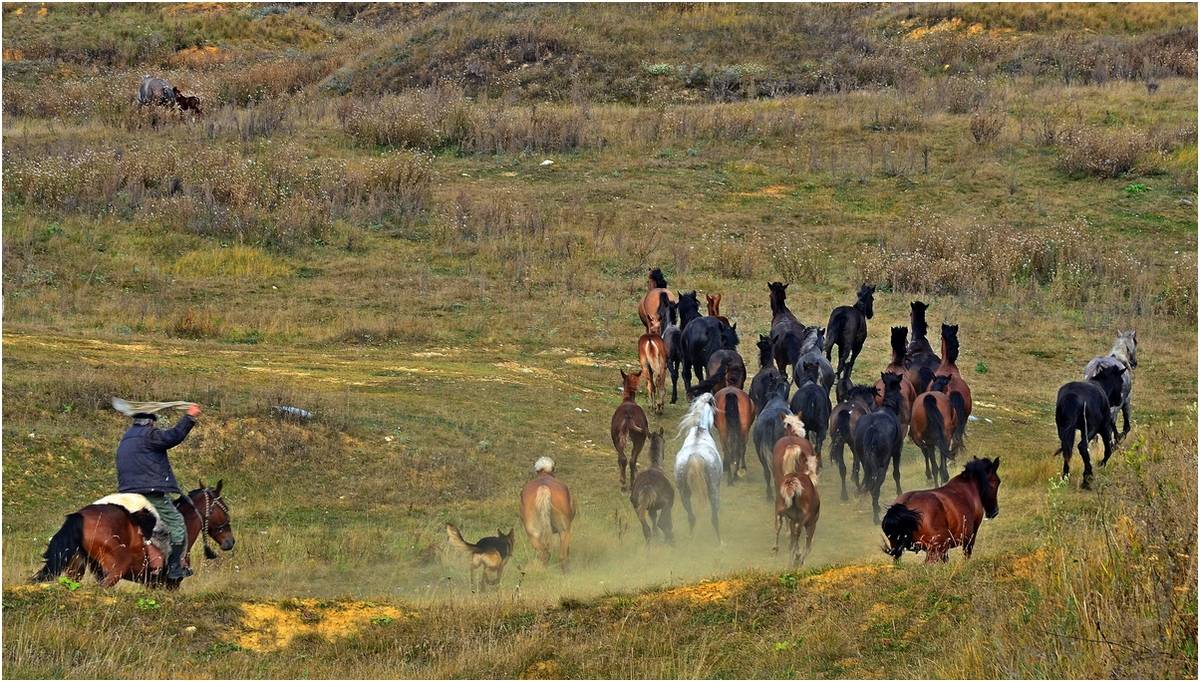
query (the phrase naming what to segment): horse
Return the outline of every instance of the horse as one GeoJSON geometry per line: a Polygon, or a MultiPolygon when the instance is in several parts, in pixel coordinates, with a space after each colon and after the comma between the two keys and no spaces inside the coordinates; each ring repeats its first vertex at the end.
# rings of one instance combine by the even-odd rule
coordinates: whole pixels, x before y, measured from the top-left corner
{"type": "MultiPolygon", "coordinates": [[[[1100,369],[1106,366],[1120,366],[1125,368],[1126,372],[1122,374],[1122,401],[1120,408],[1123,419],[1123,427],[1115,442],[1119,443],[1130,431],[1131,395],[1133,374],[1132,370],[1137,367],[1137,339],[1135,330],[1123,331],[1118,330],[1118,335],[1108,356],[1099,356],[1092,359],[1087,365],[1084,372],[1085,382],[1097,375],[1100,369]]],[[[1116,408],[1113,408],[1113,422],[1116,422],[1116,408]]]]}
{"type": "Polygon", "coordinates": [[[786,434],[782,418],[792,414],[787,401],[788,383],[784,380],[776,383],[768,388],[768,399],[766,404],[759,412],[752,429],[752,434],[757,456],[762,467],[765,484],[766,500],[774,500],[775,490],[772,486],[771,464],[773,449],[777,441],[786,434]]]}
{"type": "MultiPolygon", "coordinates": [[[[111,587],[123,579],[153,587],[178,588],[182,580],[167,580],[163,553],[147,539],[157,517],[134,518],[126,508],[115,504],[92,504],[66,516],[64,523],[52,537],[43,556],[45,563],[31,580],[44,583],[64,573],[78,581],[89,568],[103,587],[111,587]]],[[[213,559],[218,555],[208,546],[209,537],[224,551],[230,551],[235,545],[228,502],[222,497],[223,480],[210,490],[201,480],[200,486],[173,502],[184,518],[186,528],[185,563],[196,540],[202,540],[205,558],[213,559]]]]}
{"type": "Polygon", "coordinates": [[[956,425],[954,436],[960,446],[965,440],[965,428],[973,406],[970,388],[963,378],[956,364],[959,351],[958,326],[942,324],[942,362],[934,376],[950,376],[950,381],[946,389],[952,409],[955,413],[956,425]]]}
{"type": "Polygon", "coordinates": [[[520,494],[520,516],[529,541],[542,565],[548,564],[551,541],[558,538],[558,557],[561,570],[565,573],[567,569],[572,522],[577,512],[574,500],[567,486],[557,479],[554,473],[555,463],[551,458],[542,456],[536,460],[533,469],[533,478],[525,484],[520,494]]]}
{"type": "Polygon", "coordinates": [[[812,444],[807,438],[805,424],[799,416],[789,413],[779,415],[784,434],[772,446],[771,469],[772,479],[778,483],[789,473],[806,473],[811,465],[813,474],[817,473],[818,464],[812,444]]]}
{"type": "Polygon", "coordinates": [[[661,427],[650,434],[650,467],[646,470],[638,473],[631,486],[630,500],[641,523],[646,543],[650,543],[656,531],[661,533],[669,545],[673,543],[673,534],[671,518],[674,496],[674,489],[662,469],[663,443],[663,430],[661,427]]]}
{"type": "Polygon", "coordinates": [[[835,381],[835,373],[833,367],[823,354],[825,338],[825,329],[817,327],[809,327],[801,346],[798,357],[793,365],[793,379],[798,387],[804,379],[803,374],[803,365],[810,362],[816,364],[819,373],[817,381],[828,395],[835,381]]]}
{"type": "Polygon", "coordinates": [[[692,376],[694,371],[698,381],[702,381],[708,361],[713,354],[722,349],[736,350],[738,343],[736,325],[731,327],[712,317],[703,317],[699,315],[695,292],[680,296],[679,309],[683,323],[682,336],[682,354],[685,391],[692,390],[692,376]]]}
{"type": "Polygon", "coordinates": [[[758,371],[751,381],[750,396],[757,410],[761,411],[769,398],[767,389],[780,382],[787,384],[786,374],[778,369],[773,365],[773,354],[772,345],[768,336],[760,335],[757,344],[760,353],[759,357],[760,367],[758,371]]]}
{"type": "Polygon", "coordinates": [[[878,496],[890,461],[892,465],[897,494],[901,493],[899,464],[903,440],[903,433],[899,418],[900,400],[900,376],[888,373],[882,373],[885,389],[883,404],[876,410],[864,415],[858,420],[853,433],[855,454],[863,467],[863,477],[859,492],[870,492],[872,497],[873,522],[879,523],[879,511],[878,496]]]}
{"type": "Polygon", "coordinates": [[[844,445],[850,445],[852,457],[852,476],[854,484],[858,487],[858,472],[860,465],[853,438],[854,429],[862,416],[876,409],[875,401],[879,391],[875,386],[861,385],[852,385],[844,393],[842,400],[831,410],[829,419],[830,449],[830,460],[837,464],[841,480],[841,500],[848,500],[846,484],[846,468],[844,460],[844,445]]]}
{"type": "Polygon", "coordinates": [[[801,417],[807,426],[819,463],[821,457],[823,444],[829,429],[829,419],[832,407],[827,389],[818,384],[818,366],[810,361],[800,369],[804,374],[797,374],[799,386],[790,400],[790,410],[801,417]]]}
{"type": "Polygon", "coordinates": [[[748,394],[735,386],[725,386],[714,395],[715,422],[723,455],[723,464],[729,485],[733,485],[738,472],[746,470],[745,453],[751,427],[755,414],[755,408],[748,394]]]}
{"type": "Polygon", "coordinates": [[[641,371],[628,374],[620,370],[623,384],[622,391],[622,401],[614,412],[610,426],[610,436],[617,453],[621,491],[626,490],[626,466],[628,462],[630,482],[637,475],[637,460],[649,430],[647,417],[641,407],[636,404],[636,397],[641,371]],[[627,444],[632,444],[632,458],[627,460],[625,452],[627,444]]]}
{"type": "Polygon", "coordinates": [[[666,343],[660,335],[652,333],[648,333],[641,336],[638,341],[638,355],[641,368],[640,373],[645,379],[646,388],[649,402],[653,407],[655,414],[659,415],[663,414],[665,394],[665,382],[667,369],[668,353],[666,343]]]}
{"type": "Polygon", "coordinates": [[[909,436],[914,444],[920,449],[925,459],[925,470],[926,478],[936,484],[949,480],[947,462],[956,458],[960,444],[954,436],[956,429],[956,413],[951,407],[947,390],[950,380],[949,375],[942,375],[934,378],[929,391],[921,394],[914,400],[909,431],[909,436]],[[940,455],[940,467],[935,457],[935,447],[940,455]]]}
{"type": "Polygon", "coordinates": [[[926,303],[913,300],[910,304],[910,321],[912,337],[905,351],[904,365],[907,377],[917,393],[926,392],[935,372],[941,364],[941,358],[935,354],[927,338],[927,325],[925,313],[928,307],[926,303]]]}
{"type": "Polygon", "coordinates": [[[710,356],[706,366],[707,379],[699,382],[687,391],[688,398],[693,398],[697,395],[707,392],[715,393],[723,388],[730,386],[742,389],[745,383],[746,371],[744,360],[736,350],[724,349],[717,351],[710,356]]]}
{"type": "Polygon", "coordinates": [[[1088,445],[1097,434],[1101,437],[1104,447],[1104,456],[1099,465],[1105,466],[1111,455],[1116,428],[1112,408],[1120,406],[1122,401],[1123,375],[1128,372],[1124,366],[1115,367],[1110,365],[1101,368],[1092,379],[1067,383],[1059,389],[1056,402],[1055,419],[1061,447],[1054,454],[1062,453],[1064,462],[1062,475],[1065,480],[1069,475],[1069,464],[1076,429],[1080,432],[1079,451],[1085,467],[1082,484],[1082,489],[1090,489],[1093,475],[1088,445]]]}
{"type": "Polygon", "coordinates": [[[786,305],[786,289],[788,285],[780,282],[768,283],[772,320],[769,336],[773,350],[773,356],[780,372],[785,372],[787,368],[794,366],[801,354],[807,339],[814,329],[804,326],[786,305]]]}
{"type": "Polygon", "coordinates": [[[671,404],[675,404],[677,400],[677,386],[680,366],[683,358],[682,341],[682,331],[677,322],[678,307],[677,303],[670,301],[666,293],[660,293],[660,318],[666,321],[665,326],[661,335],[667,350],[667,368],[672,380],[671,404]]]}
{"type": "Polygon", "coordinates": [[[721,315],[719,309],[722,297],[722,294],[710,295],[706,294],[706,298],[708,314],[709,316],[714,317],[727,325],[731,325],[727,317],[721,315]]]}
{"type": "MultiPolygon", "coordinates": [[[[917,396],[915,388],[907,378],[904,363],[908,330],[904,327],[891,327],[891,338],[892,362],[884,369],[884,373],[892,373],[901,376],[901,405],[900,418],[906,434],[908,430],[914,401],[917,396]]],[[[883,381],[879,380],[875,384],[881,393],[876,401],[877,405],[882,404],[882,395],[884,391],[883,381]]]]}
{"type": "Polygon", "coordinates": [[[838,346],[838,356],[837,375],[851,376],[854,364],[865,342],[867,335],[867,321],[873,317],[873,295],[876,287],[863,284],[857,294],[857,299],[853,306],[839,306],[832,311],[827,325],[827,335],[823,348],[827,360],[831,360],[832,347],[838,346]]]}
{"type": "Polygon", "coordinates": [[[951,548],[962,546],[965,558],[971,558],[979,527],[984,518],[991,519],[999,515],[998,490],[1001,481],[997,474],[1001,462],[998,456],[994,461],[986,458],[973,460],[967,464],[962,472],[942,486],[931,490],[911,491],[900,496],[888,509],[881,524],[886,540],[883,550],[898,563],[904,551],[926,552],[926,563],[946,562],[951,548]]]}
{"type": "Polygon", "coordinates": [[[675,458],[674,473],[677,487],[681,494],[681,500],[688,516],[690,532],[694,533],[695,519],[691,500],[693,493],[707,499],[710,507],[711,521],[718,543],[721,543],[718,515],[722,460],[711,432],[714,421],[714,397],[710,394],[704,394],[696,399],[680,422],[679,435],[686,437],[675,458]]]}
{"type": "Polygon", "coordinates": [[[665,294],[670,298],[670,293],[667,282],[660,268],[652,268],[649,272],[647,281],[648,289],[639,305],[638,314],[648,333],[653,332],[661,334],[663,329],[663,321],[660,315],[660,295],[665,294]]]}

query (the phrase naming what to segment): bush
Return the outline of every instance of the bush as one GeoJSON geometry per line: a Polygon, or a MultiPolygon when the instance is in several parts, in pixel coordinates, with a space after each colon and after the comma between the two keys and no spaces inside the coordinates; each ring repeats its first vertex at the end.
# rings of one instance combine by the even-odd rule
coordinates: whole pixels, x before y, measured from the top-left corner
{"type": "MultiPolygon", "coordinates": [[[[1126,129],[1079,128],[1061,135],[1058,151],[1058,165],[1061,170],[1072,175],[1088,175],[1111,178],[1120,177],[1138,166],[1139,161],[1154,149],[1154,143],[1149,136],[1141,131],[1126,129]]],[[[1153,159],[1147,159],[1148,163],[1153,164],[1153,159]]]]}
{"type": "Polygon", "coordinates": [[[975,144],[988,144],[996,140],[1003,128],[1004,119],[1002,114],[977,112],[972,117],[970,123],[970,131],[975,144]]]}

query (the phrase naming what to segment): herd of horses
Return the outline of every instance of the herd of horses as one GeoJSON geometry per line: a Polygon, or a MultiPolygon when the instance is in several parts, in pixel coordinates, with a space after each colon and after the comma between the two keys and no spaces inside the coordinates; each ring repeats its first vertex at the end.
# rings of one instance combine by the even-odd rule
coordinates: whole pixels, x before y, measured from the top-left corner
{"type": "MultiPolygon", "coordinates": [[[[751,378],[738,351],[737,326],[720,314],[721,294],[707,295],[707,317],[700,314],[697,292],[671,292],[660,269],[649,271],[647,290],[637,309],[646,331],[637,342],[640,369],[629,374],[622,370],[622,399],[609,424],[623,491],[627,489],[649,544],[657,533],[672,543],[671,509],[677,489],[692,531],[696,521],[694,502],[708,505],[714,532],[720,541],[719,502],[721,482],[731,486],[746,473],[746,448],[752,443],[761,468],[767,500],[774,503],[776,538],[785,522],[790,528],[792,565],[801,565],[808,554],[821,507],[817,484],[826,442],[841,479],[841,500],[849,500],[844,451],[851,450],[851,481],[860,494],[870,494],[873,522],[882,526],[886,552],[898,560],[904,551],[925,552],[929,562],[946,560],[948,550],[960,546],[969,557],[981,520],[998,515],[999,459],[973,459],[953,478],[949,466],[962,454],[973,406],[971,388],[957,365],[960,346],[958,325],[941,324],[939,354],[928,339],[927,303],[911,301],[909,325],[890,327],[891,359],[873,383],[855,384],[851,378],[874,314],[874,286],[861,285],[853,304],[834,308],[825,328],[803,324],[787,305],[787,283],[771,282],[767,286],[772,317],[768,333],[758,336],[759,368],[751,378]],[[679,424],[680,445],[673,467],[673,482],[663,471],[663,429],[652,430],[636,396],[643,385],[655,415],[663,415],[667,375],[671,380],[671,403],[678,402],[677,385],[681,367],[689,408],[679,424]],[[926,479],[936,488],[903,493],[900,481],[901,450],[907,438],[923,455],[926,479]],[[879,498],[890,467],[897,497],[880,518],[879,498]],[[650,469],[638,472],[639,454],[650,440],[650,469]]],[[[1137,366],[1135,331],[1120,332],[1110,354],[1091,360],[1081,381],[1066,383],[1059,391],[1055,412],[1066,478],[1075,441],[1085,466],[1082,487],[1089,488],[1094,477],[1087,445],[1098,435],[1104,443],[1106,464],[1115,443],[1128,432],[1133,369],[1137,366]],[[1122,433],[1116,431],[1118,409],[1125,415],[1122,433]]]]}

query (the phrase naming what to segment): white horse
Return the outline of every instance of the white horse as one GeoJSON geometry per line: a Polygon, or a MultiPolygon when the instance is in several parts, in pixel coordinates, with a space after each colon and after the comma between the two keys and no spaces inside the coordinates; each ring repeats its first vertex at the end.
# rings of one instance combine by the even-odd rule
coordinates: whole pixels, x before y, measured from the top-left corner
{"type": "Polygon", "coordinates": [[[714,396],[709,392],[696,398],[680,423],[678,436],[686,436],[675,460],[674,471],[677,486],[681,494],[681,499],[688,516],[689,528],[694,531],[695,519],[690,498],[693,492],[707,499],[711,510],[711,520],[719,544],[720,534],[718,517],[719,501],[719,487],[722,474],[722,459],[716,443],[711,433],[714,422],[714,396]]]}
{"type": "Polygon", "coordinates": [[[1113,439],[1119,442],[1130,430],[1131,395],[1133,374],[1132,370],[1138,366],[1137,357],[1137,339],[1135,330],[1123,331],[1118,330],[1118,335],[1108,356],[1099,356],[1094,358],[1087,364],[1083,377],[1085,381],[1092,379],[1105,367],[1123,368],[1127,370],[1122,374],[1122,403],[1120,408],[1112,407],[1114,430],[1116,422],[1116,413],[1119,408],[1122,414],[1123,424],[1121,435],[1113,439]]]}

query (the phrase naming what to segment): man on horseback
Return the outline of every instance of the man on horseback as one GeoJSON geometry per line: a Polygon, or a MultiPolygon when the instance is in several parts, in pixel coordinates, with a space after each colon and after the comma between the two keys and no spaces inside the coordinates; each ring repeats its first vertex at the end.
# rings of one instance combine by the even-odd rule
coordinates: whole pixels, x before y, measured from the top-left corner
{"type": "Polygon", "coordinates": [[[200,406],[192,404],[188,407],[185,414],[172,429],[158,429],[154,425],[158,415],[148,412],[139,412],[132,415],[133,423],[123,436],[116,453],[116,463],[119,493],[140,493],[154,506],[168,531],[170,539],[170,554],[168,559],[167,576],[168,580],[180,580],[193,574],[182,563],[187,538],[185,522],[172,500],[172,494],[181,494],[166,451],[184,441],[201,413],[200,406]]]}

